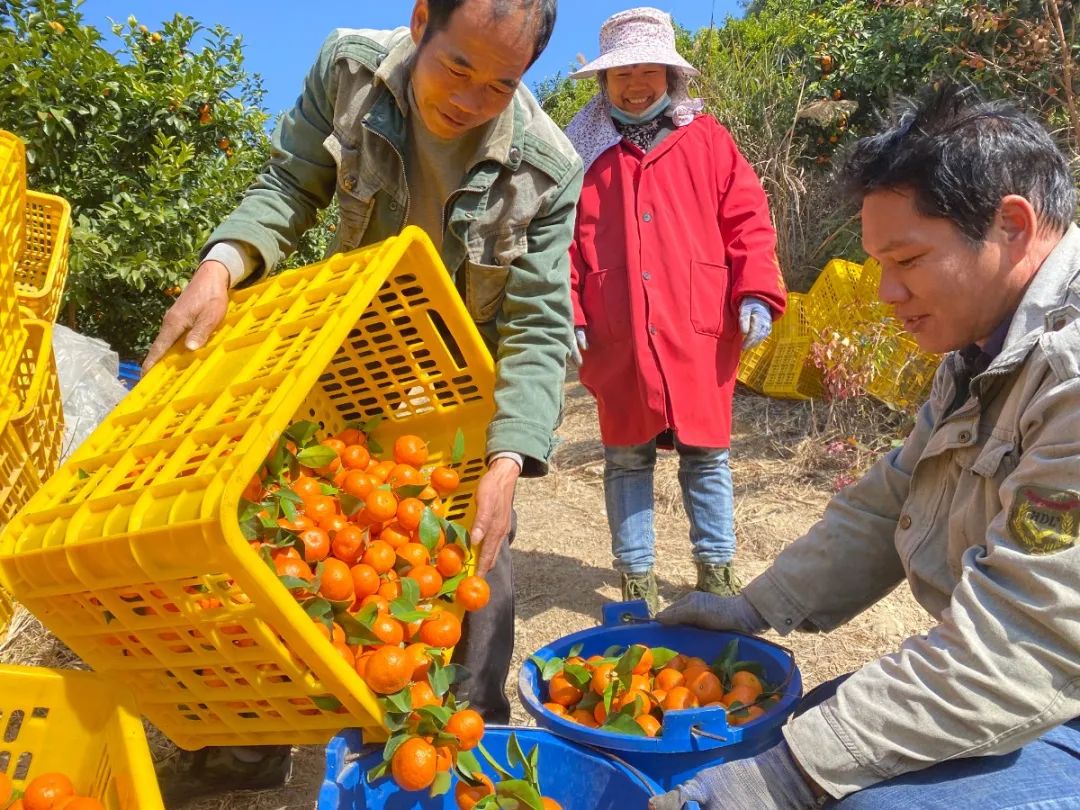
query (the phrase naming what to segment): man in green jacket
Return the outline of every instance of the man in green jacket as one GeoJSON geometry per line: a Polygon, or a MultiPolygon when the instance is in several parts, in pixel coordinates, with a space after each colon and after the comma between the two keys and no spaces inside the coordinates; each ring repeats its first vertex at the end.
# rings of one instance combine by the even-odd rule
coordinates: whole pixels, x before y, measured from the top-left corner
{"type": "MultiPolygon", "coordinates": [[[[490,722],[508,722],[510,709],[503,690],[512,655],[514,607],[509,553],[498,553],[512,531],[514,489],[519,476],[545,475],[562,403],[562,388],[571,339],[568,255],[583,169],[574,149],[520,81],[547,43],[555,21],[556,0],[416,0],[409,27],[388,31],[338,29],[327,39],[293,109],[283,117],[274,134],[272,158],[235,210],[209,238],[196,273],[167,315],[145,362],[147,370],[181,337],[189,350],[202,346],[225,315],[229,288],[270,274],[336,195],[341,213],[332,252],[346,251],[394,236],[407,225],[419,226],[431,237],[497,363],[494,416],[487,431],[488,470],[477,487],[477,512],[470,536],[479,546],[479,571],[488,577],[493,597],[486,610],[470,615],[455,658],[473,673],[460,690],[490,722]]],[[[225,757],[225,780],[215,785],[212,765],[203,762],[197,777],[178,780],[217,787],[261,787],[274,777],[262,750],[216,749],[214,759],[225,757]],[[245,771],[251,779],[230,778],[245,771]]]]}

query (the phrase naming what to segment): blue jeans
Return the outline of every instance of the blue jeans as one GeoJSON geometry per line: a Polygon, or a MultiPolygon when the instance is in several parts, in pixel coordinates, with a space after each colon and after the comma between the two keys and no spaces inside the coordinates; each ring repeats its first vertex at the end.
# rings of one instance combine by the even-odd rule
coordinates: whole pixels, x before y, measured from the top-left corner
{"type": "MultiPolygon", "coordinates": [[[[990,810],[1074,810],[1080,807],[1080,717],[1049,732],[1011,754],[951,760],[871,786],[839,800],[829,801],[825,806],[831,810],[990,810]]],[[[831,697],[847,675],[820,685],[805,696],[795,712],[799,714],[831,697]]]]}
{"type": "MultiPolygon", "coordinates": [[[[655,439],[642,445],[624,446],[606,446],[604,479],[605,499],[616,569],[625,574],[639,574],[648,571],[655,564],[655,549],[653,472],[655,467],[657,446],[655,439]]],[[[684,445],[676,437],[675,446],[680,458],[678,478],[690,526],[690,538],[695,559],[703,563],[720,565],[730,563],[735,554],[733,490],[728,449],[697,448],[684,445]]]]}

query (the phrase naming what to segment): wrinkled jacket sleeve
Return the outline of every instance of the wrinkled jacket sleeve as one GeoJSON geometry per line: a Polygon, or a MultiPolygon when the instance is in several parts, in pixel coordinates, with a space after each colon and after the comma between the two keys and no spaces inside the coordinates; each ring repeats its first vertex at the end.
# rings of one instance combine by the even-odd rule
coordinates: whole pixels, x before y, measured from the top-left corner
{"type": "Polygon", "coordinates": [[[495,393],[496,413],[488,429],[488,453],[514,451],[524,455],[523,476],[545,475],[554,443],[554,433],[562,408],[562,395],[567,357],[571,348],[573,312],[570,293],[570,251],[583,175],[580,161],[574,160],[528,227],[526,253],[512,263],[498,320],[497,380],[495,393]]]}
{"type": "Polygon", "coordinates": [[[858,482],[842,490],[829,503],[822,518],[807,534],[784,549],[771,566],[744,589],[748,599],[774,629],[785,634],[797,629],[828,631],[842,625],[884,597],[904,579],[905,572],[894,542],[897,523],[908,494],[912,473],[932,430],[934,415],[929,402],[919,410],[915,427],[903,445],[879,460],[858,482]]]}
{"type": "Polygon", "coordinates": [[[255,275],[264,275],[273,270],[279,261],[295,249],[302,235],[315,224],[318,210],[329,205],[335,191],[336,163],[323,144],[332,131],[334,90],[333,63],[338,36],[335,32],[325,42],[317,61],[306,78],[303,91],[293,108],[281,118],[272,137],[272,149],[269,163],[246,192],[239,206],[212,234],[202,252],[204,256],[215,243],[225,240],[244,242],[254,247],[263,260],[255,275]]]}
{"type": "Polygon", "coordinates": [[[737,307],[742,298],[751,295],[768,303],[776,320],[786,309],[787,294],[776,252],[776,234],[772,224],[766,195],[753,168],[741,153],[728,131],[714,122],[712,144],[713,158],[718,173],[717,182],[720,190],[718,220],[725,246],[732,279],[730,297],[732,306],[737,307]]]}
{"type": "Polygon", "coordinates": [[[940,623],[925,636],[909,638],[899,651],[868,664],[841,685],[835,697],[789,722],[783,733],[808,774],[837,798],[869,785],[949,759],[1010,753],[1080,714],[1080,547],[1075,545],[1053,553],[1028,554],[1011,536],[1007,521],[1018,492],[1025,487],[1076,493],[1080,488],[1080,432],[1076,428],[1076,415],[1080,410],[1080,377],[1062,382],[1050,375],[1021,418],[1023,455],[1000,487],[1002,509],[987,527],[984,546],[973,546],[963,556],[963,576],[940,623]]]}

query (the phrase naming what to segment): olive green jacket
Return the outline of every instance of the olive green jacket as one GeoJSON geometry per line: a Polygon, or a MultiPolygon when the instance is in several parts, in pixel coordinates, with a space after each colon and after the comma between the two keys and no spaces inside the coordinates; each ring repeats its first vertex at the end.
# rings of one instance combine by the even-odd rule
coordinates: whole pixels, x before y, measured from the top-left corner
{"type": "MultiPolygon", "coordinates": [[[[488,454],[510,450],[523,455],[525,475],[545,474],[561,410],[565,365],[572,338],[568,254],[583,171],[575,150],[525,87],[519,87],[510,106],[486,128],[479,162],[462,168],[463,183],[445,204],[442,258],[497,363],[496,410],[488,431],[488,454]]],[[[222,240],[247,243],[262,257],[260,275],[271,271],[316,221],[317,212],[337,195],[341,214],[332,252],[346,251],[397,235],[407,223],[410,204],[404,162],[411,63],[416,50],[407,28],[390,31],[338,29],[327,39],[294,107],[274,131],[271,162],[246,193],[239,207],[214,231],[203,252],[222,240]]]]}

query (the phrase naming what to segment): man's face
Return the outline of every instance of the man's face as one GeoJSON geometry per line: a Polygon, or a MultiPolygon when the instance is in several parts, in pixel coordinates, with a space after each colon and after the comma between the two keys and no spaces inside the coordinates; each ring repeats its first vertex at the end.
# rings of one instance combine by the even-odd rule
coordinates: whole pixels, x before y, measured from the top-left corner
{"type": "Polygon", "coordinates": [[[491,0],[468,0],[451,15],[448,26],[421,44],[428,22],[427,0],[416,0],[411,27],[413,39],[420,47],[412,72],[412,85],[416,103],[425,127],[438,138],[448,139],[458,138],[470,130],[488,123],[505,110],[532,59],[535,45],[535,21],[530,13],[515,8],[497,20],[491,14],[491,0]]]}
{"type": "Polygon", "coordinates": [[[1007,244],[1008,234],[997,217],[981,246],[973,246],[949,219],[923,216],[915,207],[913,194],[907,189],[873,191],[864,198],[862,208],[863,242],[866,252],[879,261],[883,272],[878,297],[893,307],[896,316],[925,352],[940,353],[955,350],[975,342],[985,341],[1018,304],[1029,278],[1013,261],[1007,244]]]}
{"type": "Polygon", "coordinates": [[[613,68],[606,71],[606,89],[609,99],[619,108],[629,113],[638,114],[645,112],[668,91],[667,68],[660,64],[637,64],[630,66],[613,68]]]}

